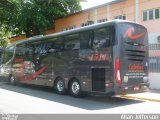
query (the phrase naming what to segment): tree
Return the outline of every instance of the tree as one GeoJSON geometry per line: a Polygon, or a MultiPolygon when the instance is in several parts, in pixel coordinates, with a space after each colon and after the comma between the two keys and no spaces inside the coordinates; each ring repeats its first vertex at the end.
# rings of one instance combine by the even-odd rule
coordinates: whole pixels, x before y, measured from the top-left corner
{"type": "Polygon", "coordinates": [[[0,3],[0,10],[4,9],[10,11],[14,9],[14,7],[13,3],[9,0],[1,0],[0,3]]]}
{"type": "Polygon", "coordinates": [[[0,22],[3,23],[3,22],[8,20],[8,15],[9,17],[10,13],[12,13],[13,10],[14,12],[15,6],[12,2],[11,2],[8,0],[1,0],[0,3],[0,22]]]}
{"type": "Polygon", "coordinates": [[[3,24],[1,24],[0,29],[0,46],[4,48],[8,45],[9,41],[8,40],[8,36],[10,36],[10,32],[7,30],[5,25],[3,24]]]}
{"type": "Polygon", "coordinates": [[[13,3],[11,2],[9,1],[11,0],[0,0],[0,46],[2,47],[6,47],[9,42],[8,38],[11,34],[8,29],[8,25],[7,25],[9,18],[8,16],[10,16],[12,12],[13,10],[14,12],[15,7],[13,3]]]}
{"type": "Polygon", "coordinates": [[[27,37],[30,37],[34,35],[44,34],[45,31],[49,28],[53,27],[54,25],[54,20],[59,17],[65,16],[71,13],[77,12],[77,11],[81,10],[80,2],[81,0],[1,0],[0,4],[0,13],[3,17],[0,17],[0,21],[7,25],[8,28],[6,28],[15,34],[20,34],[23,32],[25,33],[27,37]],[[4,4],[1,4],[1,3],[5,3],[6,8],[5,6],[1,11],[1,6],[4,4]],[[7,10],[4,15],[4,9],[7,10]],[[6,4],[5,1],[6,1],[8,2],[6,4]],[[6,7],[8,6],[10,6],[11,7],[6,7]]]}

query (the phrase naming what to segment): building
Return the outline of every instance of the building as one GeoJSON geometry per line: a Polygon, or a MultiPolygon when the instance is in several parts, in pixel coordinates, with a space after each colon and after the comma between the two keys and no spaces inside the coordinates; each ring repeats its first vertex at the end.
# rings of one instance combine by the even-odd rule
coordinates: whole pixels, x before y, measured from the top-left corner
{"type": "MultiPolygon", "coordinates": [[[[98,6],[84,10],[78,12],[59,19],[55,20],[55,28],[56,29],[47,31],[46,34],[49,34],[67,30],[74,29],[79,27],[83,27],[89,25],[107,21],[109,20],[118,19],[124,19],[132,21],[134,21],[143,25],[148,29],[149,36],[150,52],[151,62],[150,60],[151,66],[150,72],[160,72],[160,65],[159,67],[160,61],[160,11],[160,4],[159,0],[115,0],[115,1],[98,6]],[[158,68],[156,67],[159,66],[158,68]]],[[[25,38],[25,36],[21,36],[19,37],[15,37],[10,39],[12,43],[22,38],[25,38]]],[[[160,84],[159,87],[160,89],[160,84]]]]}
{"type": "MultiPolygon", "coordinates": [[[[126,19],[132,21],[134,21],[143,25],[148,29],[149,35],[149,43],[152,44],[156,44],[160,43],[160,28],[159,30],[160,22],[160,4],[159,0],[115,0],[115,1],[98,6],[84,10],[77,12],[78,13],[71,14],[65,17],[55,20],[55,29],[53,30],[49,30],[45,33],[48,34],[49,34],[66,30],[68,30],[93,24],[94,24],[107,21],[109,20],[118,19],[126,19]]],[[[19,38],[15,37],[11,38],[11,42],[15,42],[17,40],[25,38],[24,34],[23,36],[19,36],[19,38]]]]}
{"type": "Polygon", "coordinates": [[[115,19],[126,19],[132,21],[134,21],[143,25],[148,29],[149,35],[149,43],[151,44],[155,44],[160,43],[160,28],[159,30],[160,22],[160,4],[159,0],[117,0],[112,2],[95,7],[88,9],[69,15],[66,17],[57,19],[55,22],[55,32],[60,32],[60,31],[73,29],[78,27],[82,27],[88,25],[115,19]]]}

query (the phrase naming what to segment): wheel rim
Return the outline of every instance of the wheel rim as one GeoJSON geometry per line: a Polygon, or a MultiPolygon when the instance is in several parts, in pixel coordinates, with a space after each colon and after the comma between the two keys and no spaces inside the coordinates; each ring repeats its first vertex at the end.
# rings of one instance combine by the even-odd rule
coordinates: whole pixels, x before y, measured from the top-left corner
{"type": "Polygon", "coordinates": [[[60,79],[57,83],[57,89],[60,93],[61,92],[64,90],[64,82],[61,80],[60,79]]]}
{"type": "Polygon", "coordinates": [[[72,92],[75,94],[79,93],[80,89],[80,86],[78,82],[73,82],[72,87],[72,92]]]}
{"type": "Polygon", "coordinates": [[[15,80],[16,79],[12,76],[11,75],[10,82],[12,84],[14,84],[15,80]]]}

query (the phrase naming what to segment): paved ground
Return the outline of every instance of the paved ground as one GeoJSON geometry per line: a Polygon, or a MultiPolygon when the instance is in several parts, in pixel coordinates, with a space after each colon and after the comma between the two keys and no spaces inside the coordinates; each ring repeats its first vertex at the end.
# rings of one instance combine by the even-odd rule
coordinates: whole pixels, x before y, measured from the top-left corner
{"type": "Polygon", "coordinates": [[[154,93],[159,93],[160,95],[160,89],[150,89],[149,92],[154,93]]]}
{"type": "MultiPolygon", "coordinates": [[[[160,89],[149,89],[148,92],[136,94],[121,95],[120,96],[120,97],[127,98],[137,99],[144,100],[152,101],[156,102],[160,102],[160,89]]],[[[0,79],[0,83],[2,81],[3,82],[7,80],[3,80],[1,77],[0,79]]]]}
{"type": "MultiPolygon", "coordinates": [[[[144,100],[133,98],[127,98],[113,97],[111,98],[103,97],[87,96],[83,98],[74,98],[68,95],[63,95],[63,96],[55,94],[51,89],[37,87],[27,86],[22,85],[14,86],[4,83],[0,83],[0,113],[10,113],[21,114],[25,113],[40,114],[63,114],[61,113],[70,114],[76,113],[87,114],[94,114],[99,113],[110,114],[117,113],[121,114],[130,113],[146,113],[144,114],[151,113],[160,113],[160,109],[159,111],[160,106],[159,102],[144,100]]],[[[151,94],[156,96],[155,94],[159,95],[159,93],[144,93],[143,95],[146,96],[151,96],[151,94]]],[[[142,94],[139,94],[139,96],[142,96],[142,94]]]]}

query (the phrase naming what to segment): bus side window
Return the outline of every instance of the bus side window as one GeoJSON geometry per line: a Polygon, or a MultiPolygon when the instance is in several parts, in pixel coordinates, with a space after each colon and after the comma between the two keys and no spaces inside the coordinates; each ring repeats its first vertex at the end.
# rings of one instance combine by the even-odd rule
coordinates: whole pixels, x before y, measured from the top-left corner
{"type": "MultiPolygon", "coordinates": [[[[44,44],[45,46],[45,48],[44,48],[46,52],[47,53],[51,53],[55,51],[54,47],[53,49],[54,42],[51,40],[46,40],[44,44]]],[[[42,44],[43,44],[43,43],[42,42],[42,44]]]]}
{"type": "Polygon", "coordinates": [[[47,53],[50,53],[62,51],[64,47],[63,39],[61,38],[51,38],[53,39],[49,39],[46,41],[45,48],[46,52],[47,50],[47,53]]]}
{"type": "Polygon", "coordinates": [[[15,55],[18,56],[25,56],[26,52],[26,44],[24,43],[25,44],[20,44],[16,45],[16,51],[15,55]]]}
{"type": "Polygon", "coordinates": [[[40,55],[41,51],[41,42],[40,41],[36,41],[34,42],[28,42],[27,47],[27,55],[32,55],[30,56],[36,55],[40,55]]]}
{"type": "Polygon", "coordinates": [[[65,39],[65,50],[76,50],[80,49],[80,34],[71,34],[73,35],[66,36],[65,39]]]}
{"type": "Polygon", "coordinates": [[[92,35],[91,37],[92,33],[91,31],[85,31],[87,32],[82,32],[80,35],[80,48],[83,49],[88,49],[92,47],[92,35]]]}
{"type": "Polygon", "coordinates": [[[41,56],[39,55],[44,55],[48,52],[45,50],[45,44],[40,41],[36,42],[38,43],[35,43],[34,48],[35,51],[34,52],[35,54],[41,56]]]}
{"type": "Polygon", "coordinates": [[[33,55],[34,53],[34,46],[30,44],[27,44],[26,53],[27,57],[29,55],[33,55]]]}
{"type": "Polygon", "coordinates": [[[93,44],[93,48],[105,48],[110,46],[110,40],[111,42],[109,29],[105,28],[100,28],[102,29],[98,29],[94,30],[94,37],[93,44]]]}
{"type": "Polygon", "coordinates": [[[53,49],[56,49],[54,50],[58,52],[63,51],[64,47],[64,42],[62,37],[59,37],[58,39],[57,37],[53,44],[53,49]]]}

